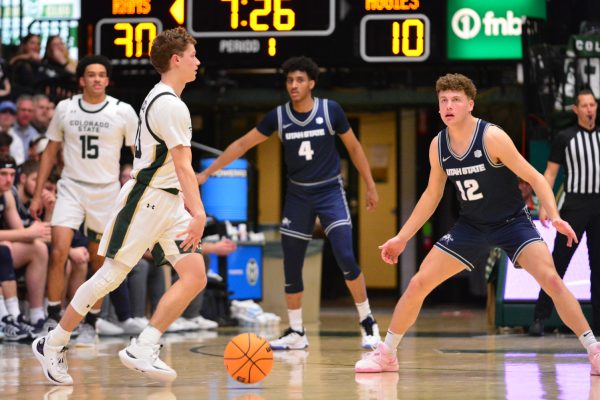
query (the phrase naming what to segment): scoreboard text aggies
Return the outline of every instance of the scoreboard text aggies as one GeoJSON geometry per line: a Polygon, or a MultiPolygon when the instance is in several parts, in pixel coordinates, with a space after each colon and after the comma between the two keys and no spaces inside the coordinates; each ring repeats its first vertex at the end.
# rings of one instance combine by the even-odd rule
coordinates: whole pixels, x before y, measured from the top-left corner
{"type": "Polygon", "coordinates": [[[306,55],[314,58],[322,66],[336,66],[368,65],[372,63],[392,63],[423,62],[429,59],[431,51],[431,24],[426,4],[418,0],[161,0],[101,0],[81,2],[80,54],[101,54],[110,58],[115,66],[142,67],[149,65],[148,55],[152,41],[162,30],[182,25],[198,40],[197,51],[202,63],[209,66],[254,68],[279,66],[284,59],[298,55],[306,55]]]}

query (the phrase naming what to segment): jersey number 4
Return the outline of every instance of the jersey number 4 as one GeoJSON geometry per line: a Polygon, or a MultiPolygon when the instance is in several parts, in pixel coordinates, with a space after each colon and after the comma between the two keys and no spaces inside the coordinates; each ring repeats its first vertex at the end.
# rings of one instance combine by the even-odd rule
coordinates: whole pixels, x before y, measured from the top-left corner
{"type": "Polygon", "coordinates": [[[81,155],[83,159],[97,159],[99,156],[99,147],[96,141],[99,139],[99,136],[91,135],[81,135],[80,139],[82,146],[81,151],[81,155]]]}
{"type": "Polygon", "coordinates": [[[305,141],[301,142],[298,153],[299,156],[304,157],[307,161],[312,160],[314,154],[314,150],[312,150],[311,146],[311,142],[307,140],[308,141],[305,141]]]}
{"type": "Polygon", "coordinates": [[[483,198],[483,193],[477,192],[479,188],[478,182],[474,179],[468,179],[461,182],[457,180],[456,183],[458,189],[461,195],[461,198],[465,201],[471,201],[478,200],[483,198]]]}

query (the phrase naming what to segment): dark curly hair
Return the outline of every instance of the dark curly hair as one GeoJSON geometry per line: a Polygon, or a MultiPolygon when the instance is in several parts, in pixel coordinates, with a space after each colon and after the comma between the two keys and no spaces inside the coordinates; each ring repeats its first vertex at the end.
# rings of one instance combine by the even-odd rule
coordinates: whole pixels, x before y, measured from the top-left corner
{"type": "Polygon", "coordinates": [[[305,72],[311,80],[317,81],[319,73],[319,67],[311,58],[303,56],[293,57],[286,60],[282,65],[282,69],[284,76],[287,76],[290,72],[297,71],[305,72]]]}

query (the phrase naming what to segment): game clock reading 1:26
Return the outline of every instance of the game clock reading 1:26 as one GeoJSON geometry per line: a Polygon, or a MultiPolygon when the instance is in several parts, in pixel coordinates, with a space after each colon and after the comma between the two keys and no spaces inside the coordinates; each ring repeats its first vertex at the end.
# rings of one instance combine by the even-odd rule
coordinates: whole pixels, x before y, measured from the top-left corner
{"type": "Polygon", "coordinates": [[[297,0],[293,1],[279,0],[201,0],[201,1],[187,1],[187,29],[196,38],[268,37],[301,36],[329,36],[335,29],[335,0],[297,0]]]}

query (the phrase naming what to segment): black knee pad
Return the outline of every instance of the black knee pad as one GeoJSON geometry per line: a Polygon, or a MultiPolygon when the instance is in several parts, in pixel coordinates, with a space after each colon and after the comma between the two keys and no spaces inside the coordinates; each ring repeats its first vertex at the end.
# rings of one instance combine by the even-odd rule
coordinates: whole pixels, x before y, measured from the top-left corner
{"type": "Polygon", "coordinates": [[[285,292],[289,294],[299,293],[303,291],[302,269],[306,251],[309,241],[300,239],[283,234],[282,237],[282,244],[284,259],[285,292]]]}
{"type": "Polygon", "coordinates": [[[12,256],[10,250],[7,246],[0,245],[0,282],[17,280],[16,279],[15,271],[12,256]]]}
{"type": "Polygon", "coordinates": [[[336,227],[329,232],[328,237],[331,244],[333,253],[338,264],[343,273],[345,280],[355,280],[360,275],[361,271],[353,252],[353,246],[351,226],[347,225],[343,225],[336,227]]]}

